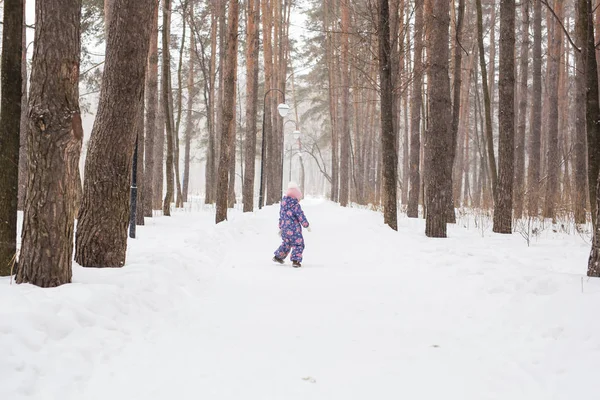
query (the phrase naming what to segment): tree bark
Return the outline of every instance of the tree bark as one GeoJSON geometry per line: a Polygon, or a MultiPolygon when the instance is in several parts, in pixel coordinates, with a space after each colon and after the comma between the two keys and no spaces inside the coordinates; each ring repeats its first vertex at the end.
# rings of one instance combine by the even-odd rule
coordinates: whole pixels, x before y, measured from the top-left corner
{"type": "Polygon", "coordinates": [[[259,65],[258,61],[259,53],[260,2],[260,0],[248,0],[247,9],[247,21],[246,34],[247,38],[246,59],[246,91],[247,95],[246,108],[246,122],[245,153],[245,166],[242,195],[243,195],[243,212],[250,212],[254,210],[254,187],[256,156],[257,130],[258,80],[259,65]]]}
{"type": "MultiPolygon", "coordinates": [[[[79,109],[80,22],[81,0],[48,0],[35,3],[36,23],[28,117],[28,180],[18,272],[16,283],[30,283],[43,287],[53,287],[71,282],[74,220],[77,174],[83,134],[79,109]],[[51,75],[56,79],[46,79],[51,75]]],[[[16,27],[14,35],[20,35],[22,12],[20,8],[11,18],[16,27]]],[[[21,87],[21,65],[10,69],[18,86],[17,92],[21,87]]],[[[3,84],[2,102],[6,101],[3,84]]],[[[19,98],[12,106],[18,108],[19,98]]],[[[15,122],[20,114],[14,113],[15,122]]],[[[4,34],[4,41],[10,35],[4,34]]],[[[19,48],[22,40],[19,36],[19,48]]],[[[3,60],[3,75],[5,65],[3,60]]],[[[18,56],[20,62],[20,50],[18,56]]]]}
{"type": "Polygon", "coordinates": [[[488,80],[483,37],[482,9],[481,0],[476,0],[477,14],[478,36],[479,51],[481,75],[483,89],[485,118],[485,139],[492,185],[492,191],[495,192],[497,184],[497,171],[494,152],[492,120],[491,107],[490,90],[488,86],[488,80]]]}
{"type": "Polygon", "coordinates": [[[392,72],[392,68],[397,67],[392,64],[391,54],[390,33],[390,17],[388,0],[378,0],[379,9],[378,24],[380,80],[381,118],[382,155],[384,202],[384,223],[394,230],[397,230],[396,184],[397,178],[397,158],[395,130],[393,124],[393,104],[394,98],[393,93],[392,72]]]}
{"type": "Polygon", "coordinates": [[[155,191],[155,180],[162,180],[162,174],[159,176],[155,175],[155,156],[158,137],[157,123],[158,89],[158,7],[155,7],[152,23],[152,28],[150,40],[145,92],[147,108],[146,118],[145,157],[145,166],[144,185],[145,189],[144,202],[144,217],[152,217],[153,204],[156,196],[155,191]]]}
{"type": "Polygon", "coordinates": [[[183,116],[183,55],[185,47],[185,39],[187,31],[187,19],[185,15],[188,2],[189,1],[185,0],[182,5],[184,9],[184,14],[182,26],[182,36],[180,48],[177,76],[178,83],[177,96],[177,117],[174,130],[174,170],[176,193],[175,202],[176,208],[183,208],[183,200],[180,167],[180,145],[179,136],[182,114],[183,116]]]}
{"type": "Polygon", "coordinates": [[[512,214],[514,166],[515,103],[515,78],[514,74],[515,70],[515,0],[501,0],[500,9],[500,58],[499,81],[499,105],[498,109],[499,129],[499,171],[497,187],[494,193],[495,204],[493,220],[493,231],[497,233],[512,234],[512,214]]]}
{"type": "Polygon", "coordinates": [[[93,128],[86,161],[83,200],[78,220],[76,242],[76,262],[85,267],[120,267],[124,265],[126,257],[128,223],[132,159],[136,136],[135,125],[139,105],[142,100],[152,21],[156,1],[148,0],[133,2],[125,0],[115,0],[107,42],[105,66],[97,116],[93,128]]]}
{"type": "Polygon", "coordinates": [[[423,66],[422,62],[423,44],[423,0],[417,0],[415,4],[414,64],[412,92],[411,95],[411,130],[410,153],[410,184],[409,201],[407,211],[408,217],[414,218],[418,218],[418,209],[420,190],[420,159],[421,145],[420,141],[421,119],[422,95],[422,76],[423,66]]]}
{"type": "Polygon", "coordinates": [[[548,21],[548,25],[551,26],[549,35],[551,43],[549,50],[548,63],[548,77],[549,81],[547,93],[548,103],[548,113],[547,126],[548,130],[547,143],[547,173],[546,192],[543,216],[554,220],[556,216],[556,205],[558,197],[559,187],[560,162],[559,151],[559,115],[558,102],[560,59],[562,44],[562,28],[558,25],[562,23],[563,15],[563,0],[557,0],[553,4],[554,13],[551,17],[551,21],[548,21]]]}
{"type": "Polygon", "coordinates": [[[170,38],[171,16],[171,0],[163,0],[163,24],[162,47],[163,60],[162,65],[162,86],[163,106],[164,120],[166,131],[166,138],[167,145],[165,163],[166,182],[167,186],[162,208],[163,208],[163,215],[170,216],[170,208],[174,198],[174,141],[175,131],[173,117],[171,80],[170,63],[170,38]]]}
{"type": "MultiPolygon", "coordinates": [[[[28,168],[27,163],[27,139],[28,109],[28,89],[27,47],[26,24],[22,23],[22,56],[21,60],[22,82],[21,110],[20,125],[19,164],[19,178],[18,201],[18,210],[24,210],[25,196],[27,188],[27,172],[28,168]]],[[[26,7],[27,1],[23,0],[23,14],[22,21],[25,21],[26,7]]]]}
{"type": "Polygon", "coordinates": [[[425,150],[426,200],[426,237],[446,237],[447,198],[449,189],[445,183],[450,177],[451,171],[447,169],[448,157],[447,149],[450,145],[452,124],[449,72],[449,2],[445,0],[432,0],[432,12],[428,20],[428,25],[430,32],[428,47],[430,51],[428,77],[429,86],[428,95],[430,115],[435,116],[428,121],[428,128],[426,133],[425,150]]]}
{"type": "Polygon", "coordinates": [[[577,38],[577,46],[582,50],[576,53],[576,64],[575,125],[574,151],[575,155],[574,170],[574,184],[575,188],[574,197],[574,216],[576,224],[585,224],[587,219],[586,216],[586,209],[588,193],[587,185],[586,122],[586,96],[585,49],[587,41],[587,7],[586,0],[577,0],[576,5],[576,18],[575,27],[577,38]]]}
{"type": "Polygon", "coordinates": [[[0,172],[0,226],[0,276],[7,276],[11,274],[11,266],[16,259],[17,219],[19,179],[19,159],[22,85],[22,59],[23,11],[24,5],[22,0],[5,0],[4,7],[2,38],[0,114],[0,172]]]}
{"type": "MultiPolygon", "coordinates": [[[[186,117],[185,142],[184,153],[184,167],[182,187],[182,202],[188,202],[188,198],[190,175],[190,162],[191,142],[194,128],[193,125],[193,107],[196,90],[194,84],[195,78],[194,63],[192,55],[195,48],[195,40],[193,30],[190,35],[190,57],[188,63],[188,80],[187,78],[188,93],[186,117]]],[[[189,6],[190,7],[188,15],[193,17],[193,2],[191,2],[189,6]]]]}
{"type": "MultiPolygon", "coordinates": [[[[228,186],[228,182],[231,160],[231,155],[235,140],[234,120],[235,102],[235,95],[224,96],[222,108],[223,119],[221,136],[222,138],[218,174],[216,210],[216,224],[227,219],[228,186]]],[[[227,49],[224,76],[224,92],[230,94],[235,93],[236,82],[238,35],[239,4],[238,0],[230,0],[228,22],[227,49]]]]}
{"type": "Polygon", "coordinates": [[[515,147],[515,166],[513,202],[514,204],[514,214],[515,218],[521,218],[523,214],[525,191],[525,145],[528,97],[528,81],[529,47],[530,43],[529,36],[529,27],[530,23],[529,12],[529,1],[524,1],[521,5],[522,19],[521,44],[519,70],[520,86],[518,99],[518,122],[515,147]]]}
{"type": "Polygon", "coordinates": [[[585,65],[586,77],[586,122],[588,157],[588,185],[591,213],[594,226],[597,226],[597,203],[593,200],[596,195],[596,190],[599,171],[599,154],[598,156],[600,141],[600,108],[598,85],[598,69],[595,54],[594,23],[592,15],[592,4],[591,0],[587,0],[587,19],[588,23],[587,30],[587,44],[585,53],[586,55],[585,65]]]}
{"type": "Polygon", "coordinates": [[[215,109],[216,56],[217,30],[218,23],[215,6],[213,1],[213,11],[211,17],[211,45],[210,62],[208,76],[203,77],[209,81],[208,90],[208,107],[207,114],[208,136],[209,134],[206,158],[205,187],[205,204],[212,204],[215,202],[214,191],[216,175],[215,161],[216,155],[216,132],[215,109]]]}
{"type": "Polygon", "coordinates": [[[279,94],[271,92],[267,94],[273,87],[273,56],[272,33],[272,13],[271,0],[263,0],[261,4],[262,8],[263,57],[264,65],[264,94],[265,92],[263,107],[263,135],[261,144],[264,149],[261,158],[261,170],[263,183],[262,192],[259,196],[263,198],[263,202],[268,205],[273,203],[268,199],[272,200],[273,185],[271,172],[273,168],[274,159],[274,154],[272,134],[273,129],[272,122],[272,106],[273,97],[279,94]]]}
{"type": "Polygon", "coordinates": [[[542,17],[541,0],[534,0],[533,42],[533,67],[532,76],[533,80],[532,105],[531,136],[529,144],[529,154],[528,177],[528,215],[533,217],[538,215],[539,209],[539,198],[540,194],[539,185],[541,161],[541,136],[542,114],[542,17]]]}
{"type": "MultiPolygon", "coordinates": [[[[452,116],[451,134],[448,159],[448,168],[452,172],[455,167],[456,152],[458,144],[458,132],[460,119],[461,101],[462,73],[462,30],[464,18],[464,11],[465,7],[464,0],[459,0],[455,31],[455,42],[454,59],[453,74],[454,78],[453,83],[453,93],[452,116]]],[[[447,223],[456,223],[455,206],[455,200],[453,194],[453,174],[451,173],[449,180],[444,183],[447,185],[447,223]]]]}
{"type": "MultiPolygon", "coordinates": [[[[350,156],[350,142],[349,105],[349,97],[350,93],[349,86],[349,77],[350,73],[349,68],[349,41],[350,19],[349,4],[345,1],[340,1],[341,15],[341,54],[340,69],[341,99],[340,154],[340,184],[339,201],[341,206],[347,206],[349,199],[349,178],[350,156]]],[[[395,147],[395,141],[393,145],[395,147]]]]}

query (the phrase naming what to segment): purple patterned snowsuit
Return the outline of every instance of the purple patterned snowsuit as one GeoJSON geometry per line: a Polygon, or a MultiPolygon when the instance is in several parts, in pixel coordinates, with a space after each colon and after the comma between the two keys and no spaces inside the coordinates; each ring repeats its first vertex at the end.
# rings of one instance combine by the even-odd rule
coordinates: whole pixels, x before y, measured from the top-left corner
{"type": "Polygon", "coordinates": [[[298,200],[292,197],[284,196],[281,201],[280,210],[279,227],[281,231],[282,243],[278,249],[274,253],[276,257],[282,260],[286,258],[292,247],[291,261],[302,262],[302,254],[305,247],[302,232],[302,227],[308,228],[309,223],[304,214],[298,200]]]}

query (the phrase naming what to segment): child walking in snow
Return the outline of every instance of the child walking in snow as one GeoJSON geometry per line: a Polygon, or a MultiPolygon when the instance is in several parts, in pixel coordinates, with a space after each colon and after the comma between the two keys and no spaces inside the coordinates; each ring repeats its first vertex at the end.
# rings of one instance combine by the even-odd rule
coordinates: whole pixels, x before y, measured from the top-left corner
{"type": "Polygon", "coordinates": [[[302,232],[302,227],[306,228],[310,231],[309,223],[298,201],[302,198],[302,193],[298,187],[294,182],[290,182],[285,196],[282,198],[280,206],[279,229],[279,233],[282,239],[282,243],[276,251],[273,261],[283,264],[285,259],[291,250],[291,259],[293,267],[301,267],[303,252],[305,247],[302,232]]]}

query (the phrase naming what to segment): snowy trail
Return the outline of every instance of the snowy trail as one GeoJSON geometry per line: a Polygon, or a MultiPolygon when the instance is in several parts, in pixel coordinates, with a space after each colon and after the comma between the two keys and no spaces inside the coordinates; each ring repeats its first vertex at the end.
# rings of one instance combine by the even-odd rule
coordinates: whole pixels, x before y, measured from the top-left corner
{"type": "MultiPolygon", "coordinates": [[[[124,308],[131,302],[151,302],[138,307],[145,312],[102,311],[115,318],[114,331],[95,329],[87,347],[75,330],[66,337],[82,341],[75,349],[70,341],[49,340],[46,356],[57,357],[63,370],[51,370],[40,359],[28,378],[1,398],[27,398],[118,399],[441,399],[597,399],[600,383],[596,378],[600,365],[600,319],[596,318],[600,294],[600,282],[585,282],[585,292],[581,294],[581,277],[589,246],[571,237],[548,237],[528,249],[519,236],[480,235],[476,232],[452,226],[449,239],[434,240],[423,237],[423,222],[401,218],[397,234],[383,226],[380,215],[367,210],[347,209],[317,200],[305,200],[303,206],[314,231],[305,233],[305,258],[301,270],[271,263],[272,251],[278,246],[276,206],[251,214],[234,213],[228,222],[214,226],[211,213],[180,213],[171,219],[159,218],[141,230],[141,239],[132,242],[128,268],[107,274],[107,284],[116,276],[123,286],[115,292],[124,308]],[[35,386],[28,392],[22,390],[27,382],[35,386]],[[68,369],[68,360],[76,364],[68,369]],[[94,356],[80,356],[92,351],[94,356]]],[[[75,278],[85,286],[98,281],[98,273],[77,268],[75,278]]]]}

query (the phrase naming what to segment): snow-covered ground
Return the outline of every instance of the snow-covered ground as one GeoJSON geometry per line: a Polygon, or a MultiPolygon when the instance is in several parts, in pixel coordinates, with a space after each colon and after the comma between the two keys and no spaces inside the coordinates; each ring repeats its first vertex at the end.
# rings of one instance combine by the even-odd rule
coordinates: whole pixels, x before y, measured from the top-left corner
{"type": "Polygon", "coordinates": [[[302,202],[313,232],[305,232],[306,250],[302,269],[271,263],[272,251],[278,246],[276,206],[249,215],[231,211],[229,221],[215,226],[213,209],[178,211],[173,216],[147,219],[147,225],[138,229],[138,239],[131,240],[126,268],[108,270],[74,268],[73,284],[53,289],[41,289],[28,285],[10,285],[8,278],[0,278],[0,399],[177,399],[286,400],[341,399],[549,400],[560,399],[597,400],[600,396],[600,281],[585,277],[589,246],[580,236],[547,233],[532,240],[530,248],[520,235],[503,236],[450,225],[448,239],[429,239],[424,236],[424,221],[400,217],[398,233],[383,226],[381,214],[367,210],[342,208],[323,200],[309,199],[302,202]]]}

